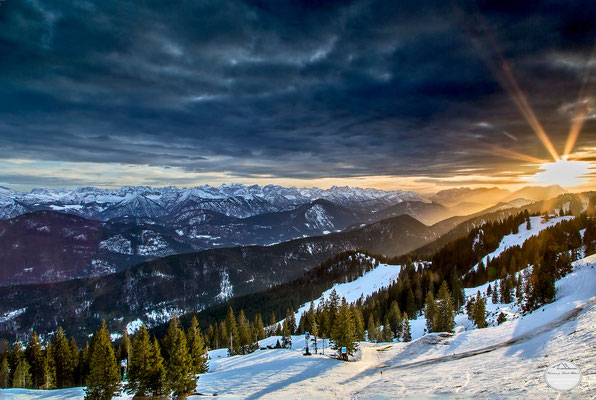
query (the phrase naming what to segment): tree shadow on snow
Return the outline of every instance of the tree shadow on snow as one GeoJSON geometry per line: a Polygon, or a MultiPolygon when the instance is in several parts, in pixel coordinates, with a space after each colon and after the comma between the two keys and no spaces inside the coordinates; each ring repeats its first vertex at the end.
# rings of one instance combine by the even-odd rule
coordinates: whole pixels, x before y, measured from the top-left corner
{"type": "Polygon", "coordinates": [[[298,373],[278,382],[275,382],[270,384],[264,388],[246,397],[247,400],[257,399],[280,390],[294,383],[300,382],[321,374],[337,366],[337,362],[320,362],[324,360],[318,358],[311,358],[312,362],[309,362],[302,372],[298,373]]]}

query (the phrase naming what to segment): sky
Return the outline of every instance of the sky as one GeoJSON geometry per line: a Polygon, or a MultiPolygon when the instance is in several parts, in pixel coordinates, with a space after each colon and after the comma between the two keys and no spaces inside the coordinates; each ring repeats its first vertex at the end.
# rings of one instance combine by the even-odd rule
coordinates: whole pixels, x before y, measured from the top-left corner
{"type": "Polygon", "coordinates": [[[326,187],[344,185],[430,192],[458,186],[518,187],[539,182],[546,172],[541,164],[564,156],[585,162],[578,188],[594,187],[596,152],[596,57],[596,1],[335,1],[331,0],[285,1],[162,1],[92,0],[82,1],[0,0],[0,185],[22,190],[41,187],[149,185],[154,186],[236,183],[326,187]]]}

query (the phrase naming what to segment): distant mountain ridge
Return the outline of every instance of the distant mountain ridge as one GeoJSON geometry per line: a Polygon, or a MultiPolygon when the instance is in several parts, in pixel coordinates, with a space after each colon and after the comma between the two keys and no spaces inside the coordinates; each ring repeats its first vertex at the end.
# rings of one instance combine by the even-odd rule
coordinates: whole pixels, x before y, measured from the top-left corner
{"type": "Polygon", "coordinates": [[[318,199],[327,200],[342,206],[378,210],[405,201],[422,199],[416,193],[398,190],[386,191],[368,188],[334,187],[327,189],[286,187],[270,185],[265,186],[233,184],[225,185],[216,188],[208,185],[180,189],[175,187],[152,188],[147,186],[126,186],[119,189],[103,189],[92,187],[83,187],[75,189],[34,189],[27,193],[4,188],[0,189],[0,219],[12,218],[27,212],[43,210],[52,210],[103,221],[125,217],[139,217],[156,219],[190,210],[207,210],[238,218],[244,218],[270,212],[285,211],[318,199]]]}
{"type": "Polygon", "coordinates": [[[524,199],[534,201],[538,201],[545,200],[556,197],[562,194],[568,193],[568,191],[558,185],[552,185],[550,186],[528,186],[513,192],[508,190],[495,187],[489,188],[479,188],[473,189],[465,187],[443,190],[438,192],[430,197],[430,200],[441,204],[447,207],[455,207],[463,203],[476,203],[493,205],[502,202],[506,202],[518,199],[524,199]]]}
{"type": "Polygon", "coordinates": [[[449,209],[438,203],[429,203],[418,201],[405,201],[386,208],[374,214],[374,218],[380,220],[400,215],[410,215],[426,225],[431,225],[442,220],[450,217],[453,215],[449,209]]]}
{"type": "Polygon", "coordinates": [[[518,190],[512,193],[502,201],[509,201],[519,199],[525,199],[535,201],[539,201],[554,198],[560,195],[568,193],[569,192],[558,185],[552,185],[550,186],[541,187],[539,186],[528,186],[518,190]]]}
{"type": "MultiPolygon", "coordinates": [[[[82,188],[71,190],[34,189],[27,194],[0,187],[0,211],[7,219],[0,218],[0,268],[0,285],[51,282],[114,273],[140,262],[171,255],[217,248],[257,245],[266,246],[306,237],[325,235],[345,230],[351,231],[381,220],[406,214],[428,225],[442,223],[432,228],[435,233],[445,233],[481,206],[470,203],[448,208],[438,203],[423,201],[411,192],[342,187],[301,189],[272,186],[221,185],[218,189],[207,185],[186,189],[170,187],[156,189],[144,186],[115,189],[82,188]]],[[[439,192],[440,196],[457,201],[471,194],[502,193],[501,188],[475,189],[460,188],[439,192]]],[[[564,190],[557,187],[543,188],[525,188],[511,195],[523,195],[536,198],[564,190]]],[[[528,200],[517,200],[497,205],[494,210],[527,204],[528,200]]],[[[492,209],[481,208],[485,213],[492,209]]]]}
{"type": "Polygon", "coordinates": [[[512,193],[508,190],[495,187],[489,188],[479,188],[473,189],[466,187],[462,187],[460,188],[454,188],[440,191],[430,197],[430,199],[447,207],[453,207],[462,203],[477,203],[486,204],[490,203],[495,204],[512,193]]]}

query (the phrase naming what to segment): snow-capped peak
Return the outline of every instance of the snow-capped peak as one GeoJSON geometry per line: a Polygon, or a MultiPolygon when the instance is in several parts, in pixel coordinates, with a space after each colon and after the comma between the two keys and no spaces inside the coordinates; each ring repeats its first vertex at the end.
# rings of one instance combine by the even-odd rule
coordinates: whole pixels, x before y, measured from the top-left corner
{"type": "Polygon", "coordinates": [[[182,208],[186,200],[193,199],[192,207],[219,212],[229,216],[246,217],[268,212],[287,210],[319,199],[323,199],[347,207],[364,205],[382,208],[404,201],[421,199],[417,194],[400,190],[386,191],[371,188],[343,187],[334,186],[328,189],[287,187],[272,185],[267,186],[235,184],[223,184],[218,187],[207,185],[185,188],[170,187],[156,188],[145,186],[126,186],[116,189],[105,189],[93,187],[81,187],[74,189],[54,189],[36,188],[27,193],[13,191],[7,188],[0,188],[0,193],[9,205],[0,211],[0,219],[12,218],[25,212],[40,210],[58,210],[74,213],[89,218],[106,220],[112,218],[124,216],[153,218],[182,208]]]}

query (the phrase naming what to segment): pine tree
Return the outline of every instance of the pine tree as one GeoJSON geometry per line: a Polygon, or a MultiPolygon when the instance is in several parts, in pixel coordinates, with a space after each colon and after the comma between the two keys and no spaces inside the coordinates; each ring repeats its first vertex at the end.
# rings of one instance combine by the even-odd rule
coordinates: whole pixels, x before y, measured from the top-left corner
{"type": "Polygon", "coordinates": [[[254,332],[254,337],[256,342],[262,340],[266,337],[265,335],[264,324],[260,313],[257,313],[254,318],[253,326],[254,332]]]}
{"type": "Polygon", "coordinates": [[[39,388],[43,383],[43,352],[42,345],[39,340],[38,334],[34,331],[29,342],[25,351],[25,356],[28,362],[31,367],[31,372],[32,382],[31,387],[35,388],[39,388]]]}
{"type": "Polygon", "coordinates": [[[508,280],[506,278],[502,278],[500,282],[501,302],[506,304],[511,302],[511,289],[510,289],[508,280]]]}
{"type": "Polygon", "coordinates": [[[393,339],[393,333],[391,329],[388,317],[386,317],[384,321],[383,330],[383,341],[386,342],[391,342],[393,339]]]}
{"type": "Polygon", "coordinates": [[[359,307],[355,306],[351,308],[352,313],[354,317],[354,318],[356,333],[356,338],[359,342],[364,340],[364,335],[365,331],[364,328],[364,321],[362,313],[359,307]]]}
{"type": "Polygon", "coordinates": [[[407,292],[406,311],[409,315],[413,316],[416,315],[416,304],[412,289],[409,287],[407,292]]]}
{"type": "Polygon", "coordinates": [[[328,337],[330,329],[331,324],[330,313],[328,312],[328,308],[326,303],[322,302],[319,306],[317,313],[317,321],[319,325],[319,329],[320,337],[323,338],[328,337]]]}
{"type": "Polygon", "coordinates": [[[498,304],[499,302],[499,289],[497,281],[495,281],[491,300],[493,304],[498,304]]]}
{"type": "Polygon", "coordinates": [[[18,360],[13,376],[13,387],[18,388],[28,388],[32,387],[32,379],[30,371],[30,366],[25,357],[22,354],[18,359],[18,360]]]}
{"type": "Polygon", "coordinates": [[[373,315],[371,314],[370,313],[367,327],[367,331],[368,341],[371,342],[376,342],[377,340],[376,330],[376,326],[373,315]]]}
{"type": "Polygon", "coordinates": [[[283,320],[282,335],[282,341],[281,345],[284,349],[285,348],[291,349],[292,345],[292,339],[288,320],[287,318],[283,320]]]}
{"type": "MultiPolygon", "coordinates": [[[[584,252],[584,256],[588,256],[594,254],[596,251],[596,226],[593,222],[587,226],[587,227],[584,233],[583,238],[583,244],[585,248],[584,252]]],[[[590,219],[593,221],[595,218],[590,219]]]]}
{"type": "Polygon", "coordinates": [[[376,320],[375,332],[375,337],[377,338],[376,343],[379,343],[383,341],[383,334],[381,326],[380,320],[376,320]]]}
{"type": "Polygon", "coordinates": [[[517,273],[517,261],[514,255],[513,255],[510,260],[509,267],[507,271],[509,273],[514,274],[516,271],[517,273]]]}
{"type": "Polygon", "coordinates": [[[487,326],[486,317],[486,310],[485,301],[482,296],[479,295],[474,303],[473,315],[474,317],[474,322],[478,328],[484,328],[487,326]]]}
{"type": "Polygon", "coordinates": [[[230,347],[230,336],[227,329],[225,324],[225,320],[220,322],[217,326],[217,337],[218,345],[215,347],[218,348],[230,347]]]}
{"type": "Polygon", "coordinates": [[[311,329],[310,333],[313,339],[314,345],[314,351],[316,355],[318,351],[317,337],[319,334],[319,329],[318,324],[315,317],[315,319],[313,321],[310,329],[311,329]]]}
{"type": "Polygon", "coordinates": [[[403,342],[410,342],[412,339],[411,333],[411,329],[408,314],[404,312],[403,319],[403,327],[402,336],[403,342]]]}
{"type": "Polygon", "coordinates": [[[4,389],[9,387],[9,378],[10,372],[8,363],[7,356],[3,356],[1,364],[0,362],[0,388],[4,389]]]}
{"type": "Polygon", "coordinates": [[[401,311],[397,302],[394,300],[391,304],[388,317],[391,330],[393,333],[395,338],[398,338],[401,331],[402,318],[401,311]]]}
{"type": "Polygon", "coordinates": [[[163,337],[162,342],[161,350],[165,361],[167,362],[170,357],[170,350],[174,349],[175,345],[172,341],[176,338],[178,331],[180,328],[180,321],[178,315],[175,313],[169,323],[167,331],[165,336],[163,337]]]}
{"type": "Polygon", "coordinates": [[[346,360],[355,353],[358,347],[356,340],[355,324],[353,316],[347,303],[344,298],[339,309],[337,317],[336,317],[331,339],[332,343],[332,348],[337,351],[341,355],[342,347],[345,347],[347,352],[343,358],[346,360]]]}
{"type": "Polygon", "coordinates": [[[544,251],[542,259],[538,265],[534,265],[531,276],[529,281],[527,297],[524,306],[524,310],[533,310],[543,305],[554,301],[556,292],[555,285],[556,270],[557,248],[553,238],[550,236],[544,245],[544,251]]]}
{"type": "MultiPolygon", "coordinates": [[[[82,350],[81,353],[81,374],[83,378],[84,381],[89,374],[90,368],[90,354],[91,352],[90,347],[90,343],[86,342],[85,346],[82,350]]],[[[53,357],[52,360],[54,371],[54,380],[55,378],[55,365],[53,362],[53,357]]]]}
{"type": "Polygon", "coordinates": [[[330,313],[334,315],[334,317],[337,313],[340,305],[340,299],[335,288],[334,288],[330,294],[329,301],[328,299],[329,309],[330,313]]]}
{"type": "Polygon", "coordinates": [[[307,324],[307,312],[302,312],[299,319],[298,328],[296,329],[298,329],[297,333],[300,334],[304,334],[307,330],[306,326],[307,324]]]}
{"type": "Polygon", "coordinates": [[[71,337],[69,343],[71,362],[71,367],[73,371],[72,380],[73,385],[82,385],[80,370],[79,365],[79,356],[80,356],[78,347],[74,338],[71,337]]]}
{"type": "Polygon", "coordinates": [[[309,309],[306,314],[305,329],[305,331],[311,332],[312,330],[312,326],[316,321],[316,313],[314,307],[314,302],[311,300],[310,304],[309,309]]]}
{"type": "Polygon", "coordinates": [[[507,319],[504,313],[502,312],[501,312],[498,317],[497,320],[497,324],[499,325],[506,321],[507,319]]]}
{"type": "Polygon", "coordinates": [[[73,378],[73,370],[74,372],[70,346],[65,334],[62,328],[59,326],[57,332],[52,344],[54,363],[55,361],[56,375],[56,384],[57,388],[63,388],[68,387],[72,384],[73,378]]]}
{"type": "Polygon", "coordinates": [[[461,280],[454,270],[450,277],[450,285],[452,292],[452,298],[455,311],[459,312],[461,308],[465,303],[465,293],[461,284],[461,280]]]}
{"type": "Polygon", "coordinates": [[[270,318],[268,330],[268,336],[277,335],[276,333],[277,323],[276,317],[274,312],[272,312],[270,318]]]}
{"type": "Polygon", "coordinates": [[[296,332],[297,327],[296,323],[295,314],[292,308],[286,310],[286,319],[288,322],[288,327],[290,331],[290,334],[295,334],[296,332]]]}
{"type": "Polygon", "coordinates": [[[243,354],[247,354],[249,353],[253,343],[252,338],[250,327],[248,320],[247,320],[243,310],[241,309],[238,316],[237,322],[238,332],[238,336],[240,348],[240,352],[243,354]]]}
{"type": "Polygon", "coordinates": [[[570,256],[567,252],[562,252],[558,257],[555,264],[556,270],[556,275],[557,279],[564,277],[572,271],[572,266],[571,264],[572,260],[570,256]]]}
{"type": "Polygon", "coordinates": [[[233,309],[229,306],[228,312],[226,316],[225,322],[225,326],[228,334],[226,338],[230,356],[231,355],[235,355],[240,353],[241,345],[237,324],[233,309]]]}
{"type": "Polygon", "coordinates": [[[48,343],[45,351],[43,355],[42,364],[42,378],[41,382],[42,388],[47,390],[55,388],[56,376],[55,365],[54,360],[52,354],[51,345],[48,343]]]}
{"type": "Polygon", "coordinates": [[[451,296],[446,282],[444,281],[438,293],[436,314],[434,319],[433,330],[436,332],[452,332],[455,324],[454,320],[455,314],[451,296]]]}
{"type": "Polygon", "coordinates": [[[178,318],[173,318],[170,322],[166,336],[163,342],[170,346],[167,352],[169,357],[166,360],[166,385],[176,398],[185,398],[187,394],[193,391],[196,387],[196,379],[192,371],[192,362],[190,358],[185,335],[180,327],[178,318]]]}
{"type": "Polygon", "coordinates": [[[114,351],[106,325],[105,321],[102,321],[101,329],[93,334],[92,344],[90,351],[90,372],[86,382],[87,388],[85,389],[86,395],[86,399],[95,400],[110,400],[118,390],[120,386],[120,376],[114,351]]]}
{"type": "Polygon", "coordinates": [[[24,347],[22,342],[19,339],[12,347],[12,349],[6,351],[5,353],[8,360],[10,375],[9,381],[11,385],[14,377],[14,373],[16,369],[18,363],[20,359],[24,357],[24,347]]]}
{"type": "Polygon", "coordinates": [[[437,308],[432,291],[429,290],[426,297],[425,304],[425,315],[427,332],[429,333],[434,332],[434,325],[435,317],[437,313],[437,308]]]}
{"type": "Polygon", "coordinates": [[[325,304],[325,305],[324,324],[321,324],[323,333],[327,336],[331,336],[338,311],[340,304],[340,299],[335,288],[330,294],[328,301],[325,304]]]}
{"type": "Polygon", "coordinates": [[[153,398],[165,398],[170,393],[166,387],[166,372],[163,364],[164,361],[161,355],[159,343],[155,337],[153,339],[147,361],[146,380],[145,386],[147,390],[153,398]]]}
{"type": "Polygon", "coordinates": [[[216,331],[213,326],[214,325],[210,324],[207,330],[207,337],[208,347],[212,349],[215,348],[216,348],[216,343],[215,339],[216,331]]]}
{"type": "MultiPolygon", "coordinates": [[[[466,312],[467,316],[470,321],[474,321],[474,308],[476,299],[474,296],[470,296],[470,297],[467,303],[466,304],[466,312]]],[[[480,293],[480,291],[478,291],[478,296],[480,293]]]]}
{"type": "Polygon", "coordinates": [[[129,355],[131,348],[131,344],[129,335],[127,330],[125,329],[123,334],[122,339],[118,348],[117,355],[117,361],[127,360],[129,359],[129,355]]]}
{"type": "Polygon", "coordinates": [[[187,342],[192,362],[192,372],[196,374],[206,373],[208,369],[207,354],[203,337],[200,331],[196,317],[193,317],[190,324],[187,334],[187,342]]]}
{"type": "Polygon", "coordinates": [[[128,380],[126,387],[127,392],[136,396],[142,397],[146,395],[147,389],[148,363],[150,347],[149,335],[144,323],[135,335],[133,339],[127,376],[128,380]]]}

